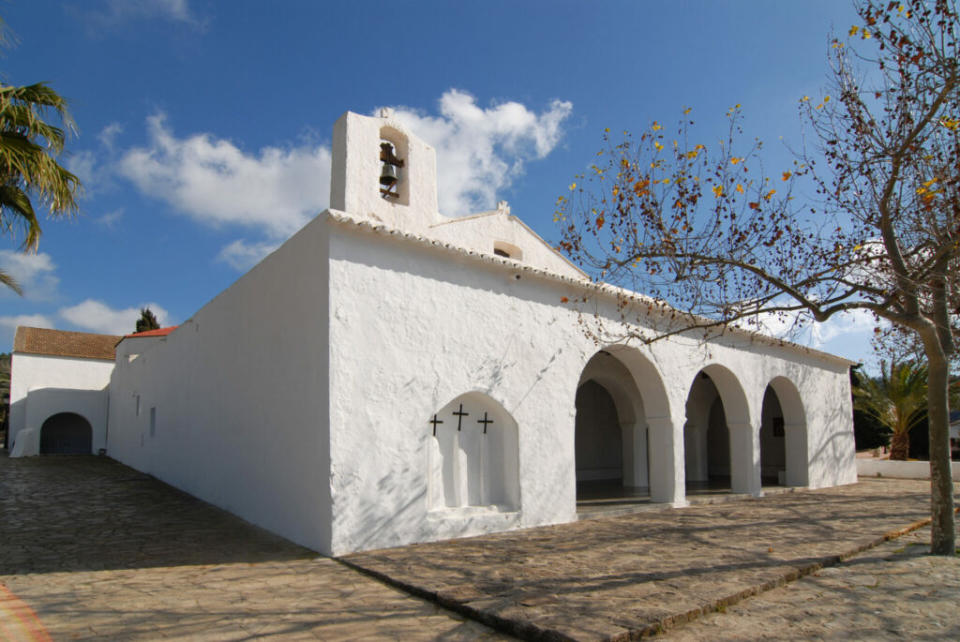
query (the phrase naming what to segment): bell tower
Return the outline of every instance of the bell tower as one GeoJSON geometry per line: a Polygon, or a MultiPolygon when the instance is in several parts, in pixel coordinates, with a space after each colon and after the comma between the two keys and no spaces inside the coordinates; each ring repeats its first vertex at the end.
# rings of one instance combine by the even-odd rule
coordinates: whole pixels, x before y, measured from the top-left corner
{"type": "Polygon", "coordinates": [[[361,218],[382,222],[407,231],[419,233],[441,220],[437,205],[436,154],[433,148],[411,134],[393,116],[391,110],[383,109],[377,118],[347,112],[334,124],[330,200],[330,208],[361,218]]]}

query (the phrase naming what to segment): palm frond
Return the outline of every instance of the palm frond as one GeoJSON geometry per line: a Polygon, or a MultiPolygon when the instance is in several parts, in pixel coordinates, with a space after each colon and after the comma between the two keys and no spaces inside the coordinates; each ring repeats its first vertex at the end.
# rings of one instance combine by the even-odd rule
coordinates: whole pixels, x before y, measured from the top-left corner
{"type": "Polygon", "coordinates": [[[0,283],[14,290],[18,294],[22,296],[23,292],[20,286],[15,279],[4,271],[0,270],[0,283]]]}

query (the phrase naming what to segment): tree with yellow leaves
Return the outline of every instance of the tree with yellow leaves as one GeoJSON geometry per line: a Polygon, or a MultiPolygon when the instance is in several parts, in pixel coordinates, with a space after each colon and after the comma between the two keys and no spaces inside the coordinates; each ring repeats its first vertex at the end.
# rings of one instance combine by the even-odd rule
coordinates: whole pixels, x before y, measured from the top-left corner
{"type": "Polygon", "coordinates": [[[625,298],[620,311],[627,322],[662,306],[672,325],[639,335],[635,324],[623,323],[623,330],[646,342],[698,330],[709,335],[731,324],[750,326],[777,315],[796,321],[824,321],[838,314],[862,309],[916,336],[926,355],[932,489],[932,553],[954,555],[955,535],[948,427],[948,364],[960,338],[960,23],[956,0],[864,0],[855,5],[861,22],[830,46],[830,91],[821,100],[800,99],[801,116],[814,132],[818,149],[800,152],[791,168],[768,175],[763,171],[761,141],[743,142],[739,105],[729,110],[730,128],[716,147],[690,142],[694,124],[686,110],[673,136],[658,123],[617,143],[606,133],[606,147],[592,173],[560,199],[556,217],[562,228],[561,250],[597,277],[652,296],[642,311],[625,298]],[[802,204],[794,195],[800,179],[816,186],[819,198],[802,204]]]}

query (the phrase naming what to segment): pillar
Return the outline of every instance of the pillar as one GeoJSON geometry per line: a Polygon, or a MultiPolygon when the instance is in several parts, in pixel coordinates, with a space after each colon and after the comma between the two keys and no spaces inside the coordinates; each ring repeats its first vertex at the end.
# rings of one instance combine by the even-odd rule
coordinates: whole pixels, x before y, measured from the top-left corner
{"type": "Polygon", "coordinates": [[[735,493],[747,493],[757,497],[762,496],[759,429],[754,427],[749,423],[728,423],[728,428],[730,439],[731,491],[735,493]]]}
{"type": "Polygon", "coordinates": [[[683,436],[682,431],[683,422],[674,421],[671,417],[647,418],[650,456],[649,461],[650,494],[653,502],[668,503],[678,507],[687,505],[685,497],[683,436]]]}

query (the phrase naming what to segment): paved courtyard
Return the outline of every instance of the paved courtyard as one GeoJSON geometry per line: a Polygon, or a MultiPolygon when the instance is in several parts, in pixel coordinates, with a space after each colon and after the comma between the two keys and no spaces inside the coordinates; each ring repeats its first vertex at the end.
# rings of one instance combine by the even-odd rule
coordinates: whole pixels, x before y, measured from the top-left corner
{"type": "Polygon", "coordinates": [[[507,639],[503,635],[349,569],[343,565],[266,532],[131,469],[104,458],[70,456],[10,459],[0,454],[0,640],[43,639],[44,628],[54,640],[155,640],[159,639],[244,640],[271,637],[295,640],[366,640],[507,639]]]}
{"type": "Polygon", "coordinates": [[[922,555],[929,532],[922,528],[874,548],[885,536],[909,530],[928,515],[927,483],[868,479],[854,486],[591,520],[524,531],[355,554],[338,561],[318,556],[108,459],[91,457],[49,457],[12,460],[0,455],[0,639],[160,639],[244,640],[268,637],[287,639],[508,639],[507,632],[534,639],[622,639],[662,631],[673,639],[898,638],[960,639],[960,562],[922,555]],[[829,565],[864,550],[841,565],[814,572],[821,563],[829,565]],[[789,579],[810,572],[808,577],[774,589],[789,579]]]}

